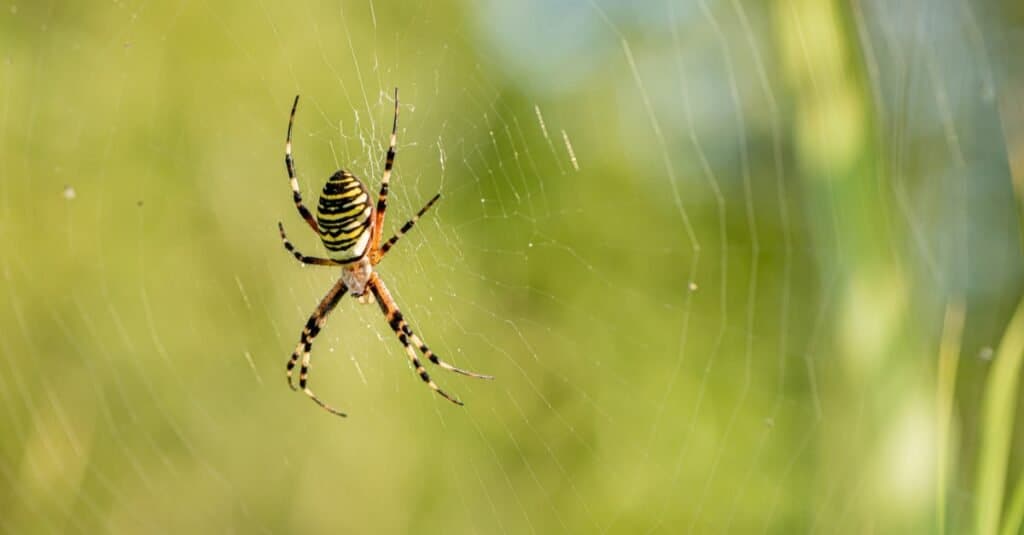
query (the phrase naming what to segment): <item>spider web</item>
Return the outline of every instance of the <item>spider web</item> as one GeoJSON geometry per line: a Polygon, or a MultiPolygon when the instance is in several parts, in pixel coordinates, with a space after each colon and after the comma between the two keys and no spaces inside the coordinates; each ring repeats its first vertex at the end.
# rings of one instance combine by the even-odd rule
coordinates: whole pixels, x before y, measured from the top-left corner
{"type": "Polygon", "coordinates": [[[1015,188],[1023,153],[1019,9],[1011,1],[982,8],[964,0],[907,3],[708,0],[635,3],[484,2],[475,4],[375,1],[301,5],[117,2],[98,9],[60,3],[10,4],[2,15],[0,209],[2,304],[0,308],[0,495],[2,532],[612,532],[616,533],[886,531],[964,530],[972,518],[978,417],[984,374],[1020,291],[1021,263],[1015,188]],[[352,171],[377,192],[396,85],[401,91],[398,151],[386,228],[394,231],[439,190],[443,197],[377,268],[413,328],[443,359],[497,379],[483,382],[428,367],[439,385],[467,403],[460,409],[422,385],[378,309],[345,297],[313,345],[312,388],[351,417],[339,421],[285,386],[283,367],[306,320],[338,275],[333,269],[300,266],[283,251],[274,227],[279,219],[300,251],[321,257],[324,249],[294,213],[282,158],[290,98],[301,93],[293,146],[304,199],[312,207],[325,179],[338,167],[352,171]],[[948,463],[946,500],[936,504],[941,450],[935,403],[936,356],[949,309],[966,315],[956,401],[956,456],[948,463]]]}

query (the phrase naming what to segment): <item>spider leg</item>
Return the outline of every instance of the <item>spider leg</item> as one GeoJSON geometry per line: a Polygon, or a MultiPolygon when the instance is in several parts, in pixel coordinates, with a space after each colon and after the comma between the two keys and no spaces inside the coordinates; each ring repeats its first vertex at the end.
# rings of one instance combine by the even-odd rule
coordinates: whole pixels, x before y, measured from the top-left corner
{"type": "Polygon", "coordinates": [[[378,199],[374,215],[374,222],[370,250],[373,251],[377,250],[380,242],[384,219],[387,208],[387,201],[389,186],[389,182],[395,159],[397,139],[397,124],[399,112],[399,108],[398,89],[396,87],[394,95],[394,104],[395,102],[393,125],[388,148],[378,199]]]}
{"type": "Polygon", "coordinates": [[[377,275],[373,273],[367,285],[373,293],[390,326],[402,343],[409,358],[421,380],[437,393],[449,401],[461,406],[463,403],[440,389],[434,381],[430,379],[429,375],[416,355],[410,343],[407,335],[402,331],[401,326],[404,322],[398,309],[386,288],[377,275]]]}
{"type": "Polygon", "coordinates": [[[413,350],[411,343],[416,344],[420,350],[431,362],[445,369],[473,377],[490,379],[494,377],[471,372],[457,368],[439,359],[411,330],[383,282],[376,273],[373,273],[368,284],[389,324],[403,345],[419,377],[437,393],[456,404],[463,406],[462,402],[452,397],[439,388],[431,379],[413,350]]]}
{"type": "Polygon", "coordinates": [[[312,343],[325,323],[328,315],[335,307],[348,289],[340,279],[321,301],[307,322],[301,334],[300,339],[286,366],[286,374],[289,385],[293,390],[297,390],[292,381],[292,372],[301,355],[301,365],[299,377],[299,388],[309,397],[322,408],[333,414],[344,417],[347,415],[331,407],[317,397],[307,385],[310,366],[310,355],[312,343]]]}
{"type": "Polygon", "coordinates": [[[299,261],[304,264],[321,265],[330,266],[335,265],[339,265],[339,263],[333,260],[308,256],[305,256],[294,247],[287,238],[281,221],[278,225],[281,239],[286,250],[290,253],[299,261]]]}
{"type": "MultiPolygon", "coordinates": [[[[412,332],[403,318],[403,323],[402,330],[427,358],[434,364],[444,369],[467,376],[481,379],[494,380],[493,376],[474,372],[462,369],[454,366],[442,360],[428,348],[416,334],[412,332]]],[[[401,317],[400,312],[397,317],[401,317]]]]}
{"type": "Polygon", "coordinates": [[[312,214],[303,204],[294,166],[294,161],[291,154],[291,140],[293,123],[297,107],[299,96],[296,95],[290,114],[287,132],[285,152],[285,163],[293,195],[293,200],[300,215],[307,223],[311,228],[319,234],[320,230],[312,214]]]}
{"type": "Polygon", "coordinates": [[[415,224],[439,199],[442,194],[438,193],[428,201],[426,205],[419,210],[416,215],[406,222],[381,248],[377,258],[377,262],[396,244],[401,237],[412,229],[415,224]]]}

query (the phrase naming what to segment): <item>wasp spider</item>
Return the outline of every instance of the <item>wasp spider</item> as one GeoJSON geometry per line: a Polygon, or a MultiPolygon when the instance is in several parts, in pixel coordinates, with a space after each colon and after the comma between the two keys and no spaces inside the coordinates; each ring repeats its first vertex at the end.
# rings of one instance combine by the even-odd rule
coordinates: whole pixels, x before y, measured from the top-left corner
{"type": "Polygon", "coordinates": [[[312,342],[324,325],[329,314],[348,291],[363,303],[375,300],[404,348],[417,374],[433,390],[456,405],[462,402],[443,391],[433,382],[413,349],[412,344],[432,363],[444,369],[473,377],[488,379],[493,377],[460,369],[442,360],[412,331],[385,285],[374,268],[397,242],[441,196],[436,195],[382,245],[381,241],[390,179],[395,157],[399,103],[396,88],[393,127],[376,205],[371,204],[368,190],[357,177],[345,170],[336,171],[328,180],[321,193],[315,219],[309,210],[303,205],[291,152],[291,133],[299,97],[295,96],[289,120],[285,150],[285,162],[296,208],[303,219],[320,238],[326,248],[328,258],[304,256],[288,241],[282,223],[277,223],[284,248],[303,264],[341,267],[340,278],[321,301],[305,325],[298,343],[286,366],[289,387],[296,390],[292,377],[293,370],[301,356],[298,388],[324,409],[339,416],[347,416],[323,402],[307,386],[312,342]]]}

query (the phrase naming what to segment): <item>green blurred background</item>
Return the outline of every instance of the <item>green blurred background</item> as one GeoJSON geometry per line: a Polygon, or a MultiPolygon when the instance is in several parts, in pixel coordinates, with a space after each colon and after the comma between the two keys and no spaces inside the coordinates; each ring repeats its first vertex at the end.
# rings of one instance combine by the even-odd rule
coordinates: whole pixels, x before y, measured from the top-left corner
{"type": "Polygon", "coordinates": [[[1022,292],[1020,183],[1024,170],[1024,9],[1018,1],[670,0],[666,2],[397,2],[43,2],[4,3],[0,18],[0,530],[6,533],[85,532],[574,533],[1015,532],[1017,507],[1024,508],[1016,339],[1024,329],[1006,328],[1022,292]],[[314,345],[311,385],[350,418],[334,418],[285,385],[284,365],[307,317],[338,275],[333,269],[300,266],[282,249],[274,226],[280,219],[301,251],[320,256],[322,247],[294,211],[282,161],[289,104],[300,93],[294,147],[302,189],[310,206],[335,168],[350,169],[377,190],[396,86],[402,91],[399,145],[388,226],[395,229],[438,190],[443,201],[378,267],[412,325],[434,349],[457,365],[497,376],[487,383],[431,369],[437,382],[467,402],[463,409],[446,403],[419,382],[377,308],[345,298],[314,345]]]}

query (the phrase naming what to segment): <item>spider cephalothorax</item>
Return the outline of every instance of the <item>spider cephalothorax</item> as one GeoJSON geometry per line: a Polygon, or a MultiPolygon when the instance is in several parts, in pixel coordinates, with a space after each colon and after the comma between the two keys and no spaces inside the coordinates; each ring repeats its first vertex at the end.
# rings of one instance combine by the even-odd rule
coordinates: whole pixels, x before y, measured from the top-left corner
{"type": "Polygon", "coordinates": [[[322,191],[315,218],[303,204],[291,153],[291,133],[299,97],[295,96],[287,130],[285,162],[293,194],[293,199],[300,215],[320,238],[328,252],[328,258],[304,256],[287,239],[282,223],[278,223],[280,235],[285,248],[304,264],[341,266],[340,278],[322,300],[304,327],[298,344],[287,364],[288,384],[294,389],[292,371],[301,358],[299,386],[312,400],[331,413],[346,416],[319,399],[308,387],[311,345],[326,321],[328,315],[347,292],[360,298],[360,302],[376,301],[405,350],[418,375],[437,393],[456,404],[462,403],[441,390],[430,378],[413,349],[413,344],[432,363],[448,370],[474,377],[488,379],[492,377],[456,368],[436,356],[410,328],[385,285],[373,268],[396,243],[441,196],[436,195],[390,238],[381,245],[381,234],[387,206],[388,187],[395,157],[399,103],[396,88],[393,126],[376,206],[371,205],[368,190],[360,180],[348,171],[339,170],[329,178],[322,191]]]}

